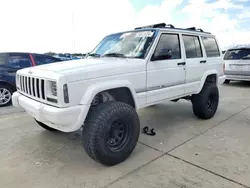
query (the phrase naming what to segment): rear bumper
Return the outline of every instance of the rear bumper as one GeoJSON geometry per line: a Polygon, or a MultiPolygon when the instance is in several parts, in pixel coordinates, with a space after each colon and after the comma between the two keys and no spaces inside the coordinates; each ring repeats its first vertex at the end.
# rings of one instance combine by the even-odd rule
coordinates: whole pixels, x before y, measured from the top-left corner
{"type": "Polygon", "coordinates": [[[226,75],[226,79],[229,80],[244,81],[250,81],[250,76],[240,75],[226,75]]]}
{"type": "Polygon", "coordinates": [[[47,105],[44,104],[36,101],[24,96],[17,92],[14,92],[12,96],[12,103],[14,107],[23,108],[24,108],[27,113],[34,118],[39,121],[47,125],[48,126],[61,131],[64,132],[72,132],[78,130],[83,124],[88,112],[89,106],[87,105],[79,105],[71,107],[65,108],[58,108],[47,105]]]}

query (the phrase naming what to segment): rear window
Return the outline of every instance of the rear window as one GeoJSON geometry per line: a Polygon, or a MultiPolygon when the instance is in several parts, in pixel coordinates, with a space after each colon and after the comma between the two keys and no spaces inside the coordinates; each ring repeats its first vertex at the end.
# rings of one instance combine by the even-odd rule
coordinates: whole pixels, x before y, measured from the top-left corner
{"type": "Polygon", "coordinates": [[[204,45],[207,56],[208,57],[216,57],[220,56],[220,54],[218,46],[216,42],[215,38],[209,37],[201,37],[202,39],[203,45],[204,45]]]}
{"type": "Polygon", "coordinates": [[[231,49],[233,50],[229,50],[225,53],[224,60],[237,60],[246,59],[250,59],[250,49],[231,49]]]}

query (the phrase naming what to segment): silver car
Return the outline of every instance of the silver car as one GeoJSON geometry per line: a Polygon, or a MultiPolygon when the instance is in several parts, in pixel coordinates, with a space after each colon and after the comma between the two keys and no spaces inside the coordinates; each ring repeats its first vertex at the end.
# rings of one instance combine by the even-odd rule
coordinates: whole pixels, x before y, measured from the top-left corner
{"type": "Polygon", "coordinates": [[[250,47],[235,47],[237,48],[232,48],[227,50],[224,55],[225,69],[226,80],[223,82],[228,84],[231,80],[246,81],[250,81],[250,47]]]}

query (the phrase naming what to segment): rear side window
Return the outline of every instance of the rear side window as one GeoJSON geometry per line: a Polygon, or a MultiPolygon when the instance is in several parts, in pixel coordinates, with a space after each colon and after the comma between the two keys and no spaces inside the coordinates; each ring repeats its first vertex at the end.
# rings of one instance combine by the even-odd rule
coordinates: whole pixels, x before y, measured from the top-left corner
{"type": "Polygon", "coordinates": [[[52,63],[60,61],[59,59],[47,56],[39,55],[33,55],[35,56],[36,64],[36,65],[40,65],[52,63]]]}
{"type": "Polygon", "coordinates": [[[201,44],[200,46],[199,38],[197,36],[193,36],[183,35],[183,39],[185,47],[186,57],[189,58],[195,58],[202,57],[201,44]]]}
{"type": "Polygon", "coordinates": [[[250,49],[231,49],[233,50],[228,50],[225,54],[224,56],[224,60],[235,60],[248,59],[249,61],[250,57],[250,49]]]}
{"type": "Polygon", "coordinates": [[[169,57],[166,57],[159,60],[170,59],[181,59],[181,56],[180,43],[178,34],[162,34],[159,41],[155,51],[165,51],[168,55],[169,53],[169,57]]]}
{"type": "Polygon", "coordinates": [[[209,37],[201,37],[202,39],[203,45],[204,45],[207,57],[216,57],[220,56],[220,54],[218,46],[216,41],[215,38],[209,37]]]}
{"type": "Polygon", "coordinates": [[[0,66],[3,65],[5,65],[5,59],[6,55],[4,54],[0,54],[0,66]]]}
{"type": "Polygon", "coordinates": [[[8,58],[8,66],[11,68],[18,68],[16,69],[30,67],[32,64],[28,54],[10,54],[8,58]]]}

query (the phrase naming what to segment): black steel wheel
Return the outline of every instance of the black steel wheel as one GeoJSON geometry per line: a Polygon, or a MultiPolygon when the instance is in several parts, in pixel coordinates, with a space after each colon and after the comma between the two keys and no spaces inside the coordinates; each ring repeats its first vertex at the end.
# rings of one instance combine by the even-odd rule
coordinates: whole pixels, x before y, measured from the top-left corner
{"type": "Polygon", "coordinates": [[[130,133],[131,129],[129,125],[126,121],[120,119],[116,121],[115,121],[109,126],[108,130],[107,139],[106,143],[109,150],[113,152],[116,152],[121,150],[125,145],[129,138],[130,133]]]}
{"type": "Polygon", "coordinates": [[[139,117],[138,116],[135,109],[131,106],[125,103],[119,102],[105,102],[91,109],[85,122],[83,128],[83,145],[88,155],[93,159],[105,165],[110,166],[115,165],[123,161],[130,156],[136,145],[139,137],[140,127],[139,117]]]}

